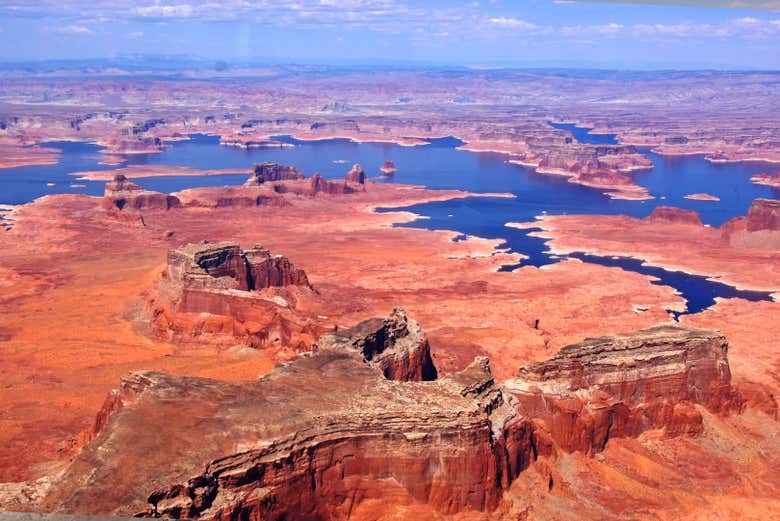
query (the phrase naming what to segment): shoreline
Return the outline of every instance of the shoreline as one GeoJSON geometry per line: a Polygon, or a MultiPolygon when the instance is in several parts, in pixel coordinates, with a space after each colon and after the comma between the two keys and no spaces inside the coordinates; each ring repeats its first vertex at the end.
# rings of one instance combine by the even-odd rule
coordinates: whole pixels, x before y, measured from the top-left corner
{"type": "Polygon", "coordinates": [[[97,181],[110,181],[118,174],[123,174],[129,179],[139,179],[161,177],[202,176],[227,175],[240,174],[250,175],[250,169],[196,169],[188,167],[178,166],[152,165],[132,165],[113,169],[74,172],[69,174],[76,177],[76,180],[97,181]]]}
{"type": "Polygon", "coordinates": [[[566,256],[575,253],[605,257],[623,257],[641,261],[644,266],[659,268],[668,271],[679,272],[684,274],[705,277],[709,282],[721,283],[737,290],[767,293],[773,298],[775,294],[780,293],[780,288],[776,287],[758,286],[735,281],[727,275],[721,274],[706,273],[698,269],[659,260],[651,255],[641,255],[633,253],[604,250],[591,246],[566,247],[554,242],[560,239],[555,235],[556,229],[545,218],[537,222],[539,231],[531,231],[527,235],[538,238],[544,239],[550,254],[566,256]]]}

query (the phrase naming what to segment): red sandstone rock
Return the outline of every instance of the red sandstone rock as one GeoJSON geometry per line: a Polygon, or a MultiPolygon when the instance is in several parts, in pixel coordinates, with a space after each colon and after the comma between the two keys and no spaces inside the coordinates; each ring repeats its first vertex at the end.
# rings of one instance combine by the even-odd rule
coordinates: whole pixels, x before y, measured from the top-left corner
{"type": "Polygon", "coordinates": [[[315,173],[310,179],[309,194],[314,196],[318,193],[335,194],[345,194],[352,193],[355,191],[347,182],[331,181],[325,180],[319,173],[315,173]]]}
{"type": "MultiPolygon", "coordinates": [[[[322,338],[315,353],[278,368],[256,382],[236,384],[150,372],[129,373],[108,397],[96,420],[93,440],[85,446],[38,506],[46,511],[202,519],[346,519],[365,500],[383,500],[398,505],[422,502],[443,515],[472,511],[492,512],[501,502],[504,493],[538,455],[552,455],[556,450],[593,452],[603,449],[610,437],[635,436],[648,428],[664,427],[668,436],[701,434],[702,418],[695,403],[721,413],[740,405],[731,387],[725,340],[719,333],[666,326],[615,337],[590,340],[568,347],[549,360],[520,369],[516,378],[497,385],[486,357],[478,358],[464,370],[433,382],[394,382],[387,377],[425,376],[388,374],[385,355],[397,360],[428,357],[424,336],[400,309],[383,321],[366,321],[347,331],[322,338]]],[[[509,519],[505,511],[494,518],[509,519]]]]}
{"type": "Polygon", "coordinates": [[[703,430],[702,417],[692,405],[701,404],[714,412],[724,412],[741,407],[741,399],[731,386],[731,377],[727,357],[727,342],[720,333],[669,326],[660,326],[631,334],[587,340],[564,348],[553,358],[519,369],[517,378],[505,382],[506,388],[518,398],[522,413],[535,418],[556,444],[565,450],[590,453],[603,450],[610,437],[635,436],[648,429],[664,428],[668,436],[700,434],[703,430]]]}
{"type": "Polygon", "coordinates": [[[304,175],[297,168],[290,166],[286,166],[271,162],[266,162],[255,165],[254,170],[252,174],[245,184],[248,186],[259,185],[267,182],[289,180],[300,180],[304,179],[304,175]]]}
{"type": "Polygon", "coordinates": [[[361,184],[361,185],[365,184],[366,176],[364,169],[362,168],[360,164],[355,164],[351,169],[345,176],[345,181],[349,183],[361,184]]]}
{"type": "MultiPolygon", "coordinates": [[[[103,427],[92,442],[85,446],[43,502],[46,510],[53,511],[215,519],[347,519],[356,506],[368,499],[391,499],[395,504],[426,503],[444,515],[470,510],[490,511],[499,506],[503,492],[534,457],[531,423],[517,416],[492,378],[486,358],[477,360],[463,372],[434,382],[399,382],[386,379],[365,357],[362,347],[371,345],[376,331],[369,327],[364,342],[352,337],[356,348],[326,348],[279,368],[256,382],[235,384],[149,372],[131,373],[122,379],[120,389],[109,397],[97,423],[103,427]]],[[[403,350],[407,336],[397,337],[390,351],[403,350]]],[[[387,323],[408,322],[398,310],[387,323]]]]}
{"type": "Polygon", "coordinates": [[[723,224],[720,228],[722,239],[726,240],[733,248],[765,250],[780,250],[780,201],[768,199],[756,199],[749,210],[747,216],[734,218],[723,224]]]}
{"type": "Polygon", "coordinates": [[[748,213],[746,223],[746,229],[750,232],[762,230],[780,231],[780,200],[766,199],[759,198],[754,201],[748,213]]]}
{"type": "Polygon", "coordinates": [[[395,172],[396,172],[396,168],[393,162],[389,160],[385,160],[380,170],[382,173],[382,177],[392,177],[395,172]]]}
{"type": "Polygon", "coordinates": [[[289,202],[285,199],[283,195],[275,191],[271,183],[258,186],[251,186],[208,188],[202,188],[186,190],[176,193],[183,206],[187,206],[215,208],[269,206],[278,207],[289,206],[289,202]]]}
{"type": "Polygon", "coordinates": [[[146,190],[134,183],[128,180],[126,176],[122,174],[117,174],[111,182],[106,183],[104,195],[104,206],[108,209],[114,209],[118,210],[131,209],[139,210],[146,209],[168,209],[180,206],[180,202],[177,197],[157,192],[146,190]]]}
{"type": "Polygon", "coordinates": [[[304,271],[294,267],[287,258],[280,255],[272,255],[270,251],[258,245],[243,251],[238,244],[228,242],[215,244],[191,244],[169,252],[168,259],[168,274],[171,281],[182,285],[185,290],[196,289],[236,289],[244,291],[253,291],[276,286],[300,285],[310,287],[308,280],[304,271]]]}
{"type": "Polygon", "coordinates": [[[299,349],[308,349],[319,329],[294,310],[297,294],[293,288],[312,289],[304,271],[294,267],[286,257],[274,255],[259,245],[243,251],[237,243],[219,243],[215,244],[192,244],[169,252],[166,275],[158,286],[156,295],[150,303],[152,329],[158,336],[180,340],[195,339],[231,344],[240,338],[253,348],[279,344],[292,345],[299,349]]]}
{"type": "Polygon", "coordinates": [[[358,351],[369,364],[378,368],[387,379],[410,381],[436,380],[437,372],[430,355],[430,347],[427,339],[416,321],[410,320],[402,309],[396,308],[387,319],[376,318],[363,321],[352,328],[325,335],[318,340],[314,350],[345,350],[358,351]]]}
{"type": "Polygon", "coordinates": [[[664,206],[658,206],[653,211],[646,219],[655,222],[667,222],[681,224],[688,224],[700,226],[703,224],[699,215],[696,211],[664,206]]]}

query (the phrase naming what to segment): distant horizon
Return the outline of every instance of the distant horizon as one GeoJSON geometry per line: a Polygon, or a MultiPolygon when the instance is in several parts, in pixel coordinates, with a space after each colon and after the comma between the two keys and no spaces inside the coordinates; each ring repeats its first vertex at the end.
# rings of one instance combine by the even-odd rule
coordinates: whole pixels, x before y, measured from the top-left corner
{"type": "Polygon", "coordinates": [[[725,68],[713,66],[687,67],[666,66],[662,64],[655,66],[624,68],[602,64],[530,63],[475,63],[433,62],[425,60],[394,60],[390,58],[349,60],[316,60],[257,57],[216,59],[189,55],[142,54],[121,56],[50,59],[45,58],[17,60],[0,58],[0,69],[13,70],[17,68],[37,68],[44,70],[76,71],[85,67],[115,67],[126,68],[128,72],[147,70],[165,72],[238,72],[242,69],[301,67],[365,70],[375,69],[400,70],[428,70],[509,71],[570,71],[643,73],[670,72],[759,73],[780,73],[780,68],[742,67],[725,68]]]}

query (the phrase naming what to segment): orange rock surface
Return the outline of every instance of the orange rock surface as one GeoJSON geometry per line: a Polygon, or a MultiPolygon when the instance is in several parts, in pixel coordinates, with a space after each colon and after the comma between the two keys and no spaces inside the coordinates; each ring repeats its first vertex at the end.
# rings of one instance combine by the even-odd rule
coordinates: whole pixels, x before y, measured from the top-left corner
{"type": "Polygon", "coordinates": [[[780,248],[777,239],[778,231],[764,228],[752,232],[746,229],[752,225],[764,227],[763,220],[772,223],[772,210],[758,200],[751,211],[755,217],[727,223],[720,229],[702,225],[695,212],[671,208],[660,207],[649,218],[639,219],[623,216],[578,215],[564,216],[544,216],[536,225],[544,230],[531,234],[550,239],[549,246],[556,253],[563,254],[577,251],[609,256],[629,256],[639,258],[652,265],[708,276],[739,288],[775,292],[780,291],[780,248]]]}
{"type": "Polygon", "coordinates": [[[505,378],[526,362],[545,357],[563,345],[591,336],[645,327],[669,319],[665,310],[683,304],[670,288],[653,285],[643,276],[571,260],[546,269],[527,267],[508,274],[494,271],[501,265],[518,262],[519,256],[495,252],[499,242],[473,238],[453,243],[454,233],[392,228],[391,223],[412,219],[409,213],[372,213],[374,206],[395,206],[464,195],[458,192],[432,192],[406,186],[371,184],[365,192],[312,198],[288,194],[289,206],[208,209],[195,207],[144,211],[144,226],[117,220],[102,210],[100,199],[83,196],[49,196],[16,209],[14,228],[3,234],[0,260],[6,275],[0,303],[4,312],[2,372],[6,385],[0,391],[0,401],[7,405],[0,432],[1,481],[34,478],[41,470],[37,464],[67,457],[78,444],[80,433],[89,426],[108,389],[128,370],[150,369],[230,380],[252,379],[274,366],[273,351],[176,346],[149,337],[145,323],[139,319],[147,294],[161,275],[167,250],[193,241],[230,239],[246,246],[258,243],[285,254],[298,266],[302,266],[321,296],[305,311],[325,327],[354,324],[368,316],[382,315],[395,305],[403,305],[429,333],[434,361],[444,373],[465,367],[476,355],[489,354],[496,377],[505,378]],[[647,311],[635,313],[637,304],[647,311]]]}
{"type": "Polygon", "coordinates": [[[23,147],[12,144],[7,144],[0,138],[0,169],[27,166],[37,166],[54,165],[58,163],[59,159],[59,155],[58,151],[54,149],[35,146],[31,147],[23,147]]]}

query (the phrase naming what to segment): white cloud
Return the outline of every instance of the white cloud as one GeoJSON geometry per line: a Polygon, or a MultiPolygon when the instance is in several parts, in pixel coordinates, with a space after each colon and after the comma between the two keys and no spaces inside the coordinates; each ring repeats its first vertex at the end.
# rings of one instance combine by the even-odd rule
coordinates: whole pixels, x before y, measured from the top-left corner
{"type": "Polygon", "coordinates": [[[81,25],[68,25],[57,29],[58,32],[68,34],[90,34],[93,32],[88,28],[81,25]]]}
{"type": "Polygon", "coordinates": [[[531,23],[524,20],[515,18],[499,17],[495,17],[493,18],[489,18],[488,22],[492,24],[500,27],[522,29],[535,29],[539,27],[535,24],[531,23]]]}
{"type": "MultiPolygon", "coordinates": [[[[780,34],[780,21],[773,14],[771,19],[764,19],[758,14],[719,22],[701,23],[689,20],[659,23],[623,24],[608,19],[598,23],[565,25],[562,21],[554,25],[535,21],[532,10],[524,10],[528,15],[513,15],[490,2],[474,2],[462,0],[447,7],[438,2],[434,4],[411,0],[68,0],[0,0],[0,14],[8,17],[33,16],[56,20],[62,28],[61,32],[73,34],[88,34],[99,23],[172,24],[180,20],[215,21],[234,21],[288,27],[292,30],[304,30],[316,27],[325,27],[340,31],[359,29],[394,34],[409,34],[413,39],[418,34],[436,34],[465,35],[476,38],[530,34],[564,38],[607,38],[682,39],[686,37],[764,39],[780,34]]],[[[572,3],[571,0],[551,0],[556,3],[572,3]]],[[[561,6],[561,10],[575,9],[561,6]]]]}
{"type": "Polygon", "coordinates": [[[626,28],[623,25],[615,23],[607,23],[609,24],[589,25],[566,26],[560,27],[560,33],[565,36],[605,35],[616,35],[621,33],[626,28]]]}
{"type": "Polygon", "coordinates": [[[135,12],[142,17],[167,18],[188,18],[193,16],[196,12],[196,8],[188,4],[162,5],[154,4],[156,5],[136,7],[135,12]]]}
{"type": "Polygon", "coordinates": [[[144,34],[142,31],[135,31],[128,33],[128,35],[127,36],[132,39],[138,39],[143,38],[144,34]]]}
{"type": "Polygon", "coordinates": [[[730,37],[750,39],[755,38],[763,38],[774,35],[780,34],[780,25],[770,21],[749,17],[745,17],[717,24],[682,23],[678,24],[638,24],[633,26],[633,34],[639,36],[666,37],[694,37],[725,38],[730,37]]]}

